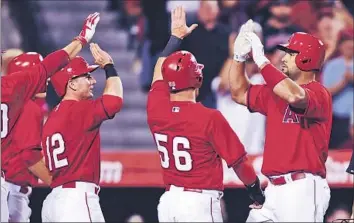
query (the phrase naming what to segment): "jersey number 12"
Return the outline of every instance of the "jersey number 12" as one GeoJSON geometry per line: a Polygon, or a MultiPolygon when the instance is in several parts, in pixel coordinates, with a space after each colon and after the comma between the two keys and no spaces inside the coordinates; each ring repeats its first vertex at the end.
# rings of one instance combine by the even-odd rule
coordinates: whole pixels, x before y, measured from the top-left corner
{"type": "MultiPolygon", "coordinates": [[[[172,138],[172,149],[173,155],[175,162],[176,169],[183,172],[190,171],[192,168],[192,160],[191,154],[187,151],[192,148],[190,148],[190,143],[188,139],[185,137],[177,136],[172,138]],[[186,150],[179,150],[179,146],[184,149],[186,150]],[[181,159],[184,159],[184,163],[181,162],[181,159]]],[[[165,146],[161,145],[161,142],[166,143],[168,142],[168,136],[165,134],[154,133],[155,139],[159,152],[163,154],[160,155],[161,161],[161,166],[166,169],[170,167],[169,157],[168,150],[165,146]]]]}
{"type": "Polygon", "coordinates": [[[60,133],[56,133],[51,136],[46,137],[46,151],[47,153],[49,170],[52,171],[54,165],[55,170],[64,167],[68,165],[68,161],[66,157],[62,159],[58,159],[58,155],[63,154],[65,151],[65,144],[62,136],[60,133]]]}

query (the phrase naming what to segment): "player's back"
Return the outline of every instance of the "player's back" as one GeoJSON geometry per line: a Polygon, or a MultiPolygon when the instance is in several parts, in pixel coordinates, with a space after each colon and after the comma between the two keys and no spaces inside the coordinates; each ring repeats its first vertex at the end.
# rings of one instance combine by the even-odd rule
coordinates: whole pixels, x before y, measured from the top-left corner
{"type": "Polygon", "coordinates": [[[65,100],[55,107],[49,116],[43,128],[42,143],[44,149],[46,164],[53,177],[52,188],[68,182],[79,181],[91,182],[97,184],[99,183],[100,171],[100,145],[99,126],[92,127],[88,128],[86,124],[89,121],[86,114],[90,113],[90,104],[93,103],[89,100],[82,101],[65,100]]]}
{"type": "Polygon", "coordinates": [[[41,137],[43,122],[43,114],[40,107],[32,100],[28,100],[23,108],[20,116],[13,130],[13,139],[7,150],[2,152],[2,168],[6,174],[6,181],[24,186],[36,184],[37,178],[29,171],[28,167],[33,165],[43,158],[41,154],[41,137]]]}
{"type": "Polygon", "coordinates": [[[205,107],[201,103],[185,102],[176,102],[178,101],[165,104],[161,104],[158,109],[148,111],[148,123],[157,145],[161,158],[161,164],[163,169],[164,181],[166,185],[173,185],[193,188],[210,189],[217,189],[221,190],[223,187],[222,182],[223,176],[221,159],[215,150],[211,141],[212,127],[210,123],[216,111],[205,107]]]}
{"type": "Polygon", "coordinates": [[[35,94],[44,89],[46,77],[46,70],[40,65],[38,65],[26,70],[22,72],[21,71],[4,76],[1,77],[1,111],[2,115],[1,132],[1,144],[2,150],[6,150],[11,143],[13,135],[12,130],[15,125],[16,124],[24,106],[35,94]]]}

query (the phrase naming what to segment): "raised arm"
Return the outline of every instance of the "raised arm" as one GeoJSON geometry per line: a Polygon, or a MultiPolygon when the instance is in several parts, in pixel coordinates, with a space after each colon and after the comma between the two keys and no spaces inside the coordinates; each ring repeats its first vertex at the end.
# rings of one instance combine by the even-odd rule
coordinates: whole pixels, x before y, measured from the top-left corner
{"type": "Polygon", "coordinates": [[[268,59],[264,55],[263,45],[260,40],[258,36],[252,32],[246,33],[246,38],[251,42],[253,58],[255,62],[258,66],[264,79],[267,84],[273,91],[276,95],[286,101],[287,103],[296,108],[305,109],[308,105],[308,96],[303,88],[295,82],[289,78],[283,73],[270,63],[268,59]]]}
{"type": "MultiPolygon", "coordinates": [[[[106,76],[106,83],[101,100],[102,105],[105,113],[108,118],[112,118],[117,112],[119,112],[122,106],[123,94],[123,88],[121,80],[114,66],[113,60],[109,54],[101,49],[98,44],[91,43],[90,48],[91,52],[95,60],[95,63],[105,70],[106,76]]],[[[102,111],[98,105],[97,110],[102,111]]],[[[94,112],[95,114],[100,112],[94,112]]]]}
{"type": "Polygon", "coordinates": [[[66,66],[69,61],[70,60],[77,56],[77,55],[81,50],[92,38],[95,32],[96,27],[100,19],[99,13],[95,12],[97,13],[90,14],[85,20],[81,31],[77,37],[75,37],[73,41],[62,49],[54,52],[50,54],[43,60],[42,64],[44,67],[45,72],[47,77],[49,77],[59,70],[63,67],[66,66]]]}
{"type": "Polygon", "coordinates": [[[154,74],[151,86],[155,82],[159,80],[163,80],[161,69],[163,62],[167,56],[178,50],[180,46],[183,39],[184,38],[190,34],[198,25],[194,24],[189,27],[186,24],[186,14],[183,8],[179,6],[172,11],[171,16],[171,36],[166,46],[158,59],[156,64],[154,68],[154,74]]]}

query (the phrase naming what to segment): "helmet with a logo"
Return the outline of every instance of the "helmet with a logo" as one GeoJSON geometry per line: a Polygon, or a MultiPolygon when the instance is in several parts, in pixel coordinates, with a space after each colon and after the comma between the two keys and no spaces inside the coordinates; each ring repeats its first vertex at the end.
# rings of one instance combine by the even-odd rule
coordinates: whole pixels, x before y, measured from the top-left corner
{"type": "Polygon", "coordinates": [[[324,60],[325,56],[325,47],[322,41],[314,36],[310,34],[302,32],[295,32],[289,39],[287,44],[282,45],[278,45],[277,48],[286,52],[291,52],[298,53],[295,58],[295,62],[298,68],[303,71],[316,71],[320,70],[324,60]]]}
{"type": "Polygon", "coordinates": [[[177,51],[169,56],[165,59],[162,65],[162,73],[164,81],[168,84],[170,92],[176,92],[187,89],[192,88],[200,88],[202,84],[203,78],[202,70],[205,66],[203,64],[199,64],[193,54],[187,51],[177,51]]]}

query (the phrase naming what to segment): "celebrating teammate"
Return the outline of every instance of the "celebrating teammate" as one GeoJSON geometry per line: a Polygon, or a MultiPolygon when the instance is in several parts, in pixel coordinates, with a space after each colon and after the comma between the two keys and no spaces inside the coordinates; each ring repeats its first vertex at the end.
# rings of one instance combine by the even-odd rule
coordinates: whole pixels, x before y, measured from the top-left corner
{"type": "MultiPolygon", "coordinates": [[[[41,152],[41,132],[43,124],[43,114],[40,107],[32,100],[28,100],[24,107],[16,124],[13,129],[13,135],[12,142],[7,149],[2,154],[2,158],[9,161],[1,166],[6,173],[6,182],[9,192],[8,196],[9,222],[29,222],[31,213],[31,210],[29,206],[29,197],[32,190],[31,186],[37,182],[39,178],[48,185],[51,183],[51,176],[43,161],[43,156],[41,152]]],[[[20,71],[28,69],[40,63],[43,59],[40,54],[30,52],[28,53],[24,53],[16,57],[9,62],[6,70],[10,75],[20,71]]]]}
{"type": "Polygon", "coordinates": [[[225,119],[218,110],[206,108],[195,100],[203,79],[202,71],[203,65],[197,63],[196,58],[190,53],[186,51],[175,52],[178,48],[183,38],[190,34],[198,25],[186,26],[185,13],[181,7],[177,7],[171,14],[171,37],[156,65],[151,89],[148,95],[147,109],[148,123],[160,154],[163,171],[163,178],[167,191],[161,196],[158,208],[158,217],[160,222],[218,222],[222,221],[220,202],[223,192],[223,180],[222,157],[226,162],[228,166],[232,167],[251,193],[251,198],[258,204],[263,204],[264,196],[259,184],[259,180],[248,160],[243,146],[225,119]]]}
{"type": "Polygon", "coordinates": [[[319,83],[315,81],[315,76],[322,66],[325,54],[325,47],[319,39],[307,33],[294,33],[290,38],[288,44],[278,46],[286,53],[282,60],[281,72],[273,66],[264,55],[262,43],[253,31],[253,22],[250,20],[243,25],[234,45],[234,60],[231,66],[229,76],[232,95],[235,102],[245,105],[252,112],[258,112],[267,116],[266,136],[263,160],[262,173],[269,178],[270,182],[265,191],[266,201],[261,209],[252,209],[247,220],[251,222],[269,221],[280,222],[323,222],[324,215],[328,207],[330,196],[330,190],[326,180],[326,171],[325,164],[328,153],[328,146],[331,129],[332,115],[332,103],[330,93],[319,83]],[[258,66],[267,84],[263,85],[251,85],[244,73],[244,62],[251,51],[253,59],[258,66]]]}
{"type": "Polygon", "coordinates": [[[111,57],[96,44],[91,44],[91,51],[96,63],[106,71],[106,84],[102,96],[94,100],[92,91],[96,81],[90,74],[99,67],[95,65],[91,66],[81,57],[76,57],[64,68],[51,77],[51,82],[58,96],[62,98],[61,102],[53,109],[44,126],[42,138],[46,163],[53,177],[51,186],[52,190],[43,203],[42,218],[43,222],[104,222],[104,218],[100,207],[98,195],[99,191],[100,169],[100,135],[99,130],[103,121],[113,118],[122,107],[123,90],[121,81],[114,67],[111,57]]]}
{"type": "Polygon", "coordinates": [[[13,143],[15,134],[13,130],[22,112],[24,105],[37,93],[41,92],[45,89],[47,78],[66,65],[69,61],[77,55],[85,44],[91,40],[95,32],[96,26],[99,20],[99,13],[95,13],[88,16],[85,21],[82,29],[79,35],[68,45],[61,50],[59,50],[49,55],[40,63],[31,68],[1,77],[1,128],[1,151],[3,155],[6,152],[10,155],[1,157],[2,170],[1,171],[1,222],[7,222],[9,217],[7,202],[8,190],[4,182],[6,177],[6,170],[3,170],[3,166],[9,166],[9,160],[4,158],[14,157],[19,151],[9,148],[13,143]]]}

